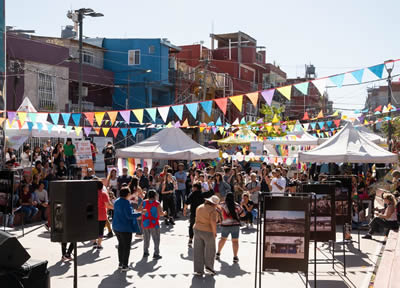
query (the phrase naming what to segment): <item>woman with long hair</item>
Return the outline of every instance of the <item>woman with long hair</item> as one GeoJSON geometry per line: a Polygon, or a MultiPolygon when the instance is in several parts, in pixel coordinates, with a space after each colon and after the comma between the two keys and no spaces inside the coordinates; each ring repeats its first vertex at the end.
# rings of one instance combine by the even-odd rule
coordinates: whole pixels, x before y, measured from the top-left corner
{"type": "Polygon", "coordinates": [[[63,144],[59,142],[56,146],[54,150],[53,151],[53,164],[57,167],[55,168],[59,167],[61,161],[65,161],[65,158],[63,148],[63,144]]]}
{"type": "Polygon", "coordinates": [[[234,197],[235,201],[240,202],[241,202],[243,192],[245,191],[244,180],[242,175],[241,174],[241,173],[236,172],[236,174],[234,180],[234,197]]]}
{"type": "Polygon", "coordinates": [[[175,196],[174,198],[175,192],[175,185],[171,173],[167,173],[162,185],[161,193],[163,201],[163,210],[168,213],[165,219],[165,223],[166,225],[170,224],[173,225],[175,224],[173,216],[175,215],[175,196]]]}
{"type": "Polygon", "coordinates": [[[107,178],[106,187],[113,192],[115,197],[117,197],[118,185],[117,175],[117,171],[114,167],[110,172],[107,178]]]}
{"type": "Polygon", "coordinates": [[[230,233],[231,235],[232,241],[233,255],[234,253],[233,262],[236,263],[239,261],[238,255],[239,245],[240,221],[240,217],[244,216],[243,208],[237,203],[234,200],[234,196],[232,193],[228,193],[225,198],[225,202],[221,203],[221,207],[223,219],[221,225],[222,229],[221,234],[221,238],[218,244],[218,251],[216,254],[216,259],[219,260],[223,248],[230,233]]]}
{"type": "Polygon", "coordinates": [[[228,193],[231,192],[231,186],[226,182],[225,182],[221,173],[216,173],[215,176],[215,181],[213,187],[214,192],[222,201],[228,193]]]}

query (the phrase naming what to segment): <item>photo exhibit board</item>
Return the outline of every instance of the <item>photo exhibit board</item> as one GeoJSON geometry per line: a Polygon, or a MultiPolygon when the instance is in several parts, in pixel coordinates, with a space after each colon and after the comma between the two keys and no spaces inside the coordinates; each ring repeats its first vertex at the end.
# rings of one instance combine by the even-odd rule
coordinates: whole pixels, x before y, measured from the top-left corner
{"type": "Polygon", "coordinates": [[[336,183],[328,182],[326,183],[302,184],[302,192],[312,192],[316,194],[316,205],[314,205],[314,201],[311,201],[310,210],[310,240],[314,240],[320,242],[332,240],[332,241],[336,241],[336,228],[335,205],[335,195],[336,183]],[[316,219],[316,232],[314,232],[315,228],[315,217],[316,219]]]}
{"type": "Polygon", "coordinates": [[[351,213],[352,209],[352,199],[351,201],[352,193],[352,176],[328,176],[329,182],[337,182],[335,193],[335,202],[336,224],[351,223],[352,217],[351,213]]]}
{"type": "Polygon", "coordinates": [[[268,270],[272,270],[282,272],[301,272],[308,273],[308,267],[309,233],[309,213],[310,197],[306,196],[302,197],[272,196],[264,196],[264,203],[265,207],[264,212],[263,259],[263,271],[268,270]]]}

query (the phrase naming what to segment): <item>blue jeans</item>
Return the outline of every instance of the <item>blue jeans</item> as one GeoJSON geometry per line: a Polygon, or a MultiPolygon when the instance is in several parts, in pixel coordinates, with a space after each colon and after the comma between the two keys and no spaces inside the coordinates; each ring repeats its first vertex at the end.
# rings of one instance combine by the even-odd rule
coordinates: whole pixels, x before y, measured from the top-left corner
{"type": "Polygon", "coordinates": [[[181,211],[183,210],[183,206],[185,202],[186,190],[187,189],[183,189],[181,190],[177,190],[175,191],[176,201],[176,212],[181,211]]]}
{"type": "Polygon", "coordinates": [[[38,213],[38,209],[36,207],[32,206],[22,206],[21,209],[21,211],[24,215],[24,222],[27,223],[31,222],[33,216],[37,214],[38,213]]]}

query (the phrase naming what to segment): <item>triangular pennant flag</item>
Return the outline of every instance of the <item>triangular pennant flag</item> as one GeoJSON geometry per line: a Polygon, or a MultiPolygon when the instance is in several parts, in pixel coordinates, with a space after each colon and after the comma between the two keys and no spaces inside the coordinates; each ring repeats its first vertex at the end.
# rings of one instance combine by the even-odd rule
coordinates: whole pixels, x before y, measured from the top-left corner
{"type": "Polygon", "coordinates": [[[130,119],[131,111],[129,110],[123,110],[119,111],[119,112],[124,121],[129,124],[130,123],[130,119]]]}
{"type": "Polygon", "coordinates": [[[100,135],[100,132],[102,128],[100,127],[93,127],[94,131],[95,131],[96,135],[100,135]]]}
{"type": "Polygon", "coordinates": [[[331,82],[339,88],[343,87],[342,86],[345,74],[337,74],[339,75],[332,76],[329,78],[331,82]]]}
{"type": "Polygon", "coordinates": [[[305,112],[303,117],[302,120],[309,120],[310,119],[308,113],[309,112],[305,112]]]}
{"type": "Polygon", "coordinates": [[[221,126],[222,125],[222,121],[221,120],[219,116],[215,124],[217,126],[221,126]]]}
{"type": "Polygon", "coordinates": [[[292,85],[287,85],[289,86],[285,86],[278,88],[277,87],[278,92],[280,92],[283,96],[289,100],[291,99],[291,93],[292,85]]]}
{"type": "Polygon", "coordinates": [[[321,110],[318,115],[317,118],[317,119],[324,118],[324,115],[322,110],[321,110]]]}
{"type": "Polygon", "coordinates": [[[128,128],[121,128],[120,130],[123,136],[126,137],[127,136],[128,128]]]}
{"type": "Polygon", "coordinates": [[[257,107],[258,102],[259,92],[252,92],[254,93],[249,93],[245,95],[249,98],[249,99],[255,108],[256,107],[257,107]]]}
{"type": "Polygon", "coordinates": [[[218,106],[225,116],[226,113],[227,107],[227,102],[228,98],[224,97],[226,98],[220,98],[214,99],[214,101],[218,106]]]}
{"type": "Polygon", "coordinates": [[[309,82],[308,81],[306,82],[299,83],[294,85],[294,87],[300,91],[303,95],[307,95],[308,93],[309,82]]]}
{"type": "Polygon", "coordinates": [[[36,123],[37,113],[28,113],[28,116],[31,122],[36,123]]]}
{"type": "Polygon", "coordinates": [[[293,131],[294,127],[294,125],[290,124],[288,125],[288,129],[290,132],[293,131]]]}
{"type": "Polygon", "coordinates": [[[84,114],[86,118],[91,126],[94,126],[94,112],[85,112],[84,114]]]}
{"type": "Polygon", "coordinates": [[[321,96],[324,95],[325,90],[326,86],[326,78],[321,78],[323,79],[320,79],[312,81],[313,85],[317,88],[321,96]]]}
{"type": "Polygon", "coordinates": [[[275,90],[276,89],[268,89],[270,90],[265,90],[261,92],[261,94],[266,102],[268,106],[271,106],[275,90]]]}
{"type": "Polygon", "coordinates": [[[137,132],[137,128],[130,128],[130,131],[133,137],[135,137],[137,132]]]}
{"type": "Polygon", "coordinates": [[[171,122],[169,122],[166,127],[169,128],[174,127],[171,122]]]}
{"type": "Polygon", "coordinates": [[[265,127],[267,128],[267,132],[270,133],[272,131],[273,127],[269,125],[270,126],[265,127]]]}
{"type": "Polygon", "coordinates": [[[342,120],[338,119],[333,121],[337,128],[338,126],[339,128],[340,122],[342,120]]]}
{"type": "Polygon", "coordinates": [[[170,106],[165,106],[167,107],[159,107],[157,108],[160,115],[164,123],[168,122],[167,121],[167,119],[169,112],[170,106]]]}
{"type": "Polygon", "coordinates": [[[133,112],[133,113],[139,122],[139,123],[143,123],[143,121],[144,109],[136,109],[131,111],[133,112]]]}
{"type": "Polygon", "coordinates": [[[276,113],[275,115],[274,113],[274,116],[272,120],[272,123],[276,123],[280,121],[279,120],[276,113]]]}
{"type": "MultiPolygon", "coordinates": [[[[87,137],[88,136],[89,136],[90,133],[92,129],[92,127],[84,127],[84,131],[87,137]]],[[[104,114],[103,115],[104,117],[104,114]]]]}
{"type": "Polygon", "coordinates": [[[209,116],[211,116],[212,108],[212,101],[202,101],[204,102],[200,102],[201,105],[204,110],[208,115],[209,116]]]}
{"type": "Polygon", "coordinates": [[[61,113],[61,115],[65,125],[67,126],[69,124],[70,116],[71,118],[71,113],[61,113]]]}
{"type": "Polygon", "coordinates": [[[199,103],[189,103],[184,105],[186,106],[186,107],[193,117],[195,120],[197,116],[198,104],[199,103]]]}
{"type": "Polygon", "coordinates": [[[118,111],[108,111],[107,113],[110,119],[111,123],[112,127],[113,126],[116,120],[118,113],[118,111]]]}
{"type": "Polygon", "coordinates": [[[47,125],[48,133],[50,134],[52,130],[52,128],[55,126],[52,124],[48,123],[47,125]]]}
{"type": "Polygon", "coordinates": [[[327,121],[326,123],[328,127],[331,127],[332,123],[332,121],[327,121]]]}
{"type": "Polygon", "coordinates": [[[245,118],[244,116],[240,122],[241,125],[246,125],[247,124],[245,120],[245,118]]]}
{"type": "Polygon", "coordinates": [[[352,76],[360,83],[362,82],[363,75],[364,73],[364,69],[361,69],[351,72],[352,76]]]}
{"type": "Polygon", "coordinates": [[[318,124],[321,130],[322,129],[323,130],[325,122],[321,121],[322,122],[318,122],[318,124]]]}
{"type": "Polygon", "coordinates": [[[181,127],[183,127],[184,128],[189,126],[188,122],[188,118],[187,120],[186,118],[181,127]]]}
{"type": "Polygon", "coordinates": [[[199,127],[199,132],[202,133],[204,131],[205,127],[199,127]]]}
{"type": "Polygon", "coordinates": [[[382,111],[382,105],[379,105],[378,107],[374,109],[374,112],[380,111],[378,112],[382,111]]]}
{"type": "MultiPolygon", "coordinates": [[[[146,108],[147,113],[148,113],[154,123],[156,120],[156,118],[157,108],[146,108]]],[[[126,136],[125,134],[124,136],[126,136]]]]}
{"type": "Polygon", "coordinates": [[[241,113],[242,110],[243,102],[243,95],[237,95],[239,96],[235,96],[229,97],[231,101],[241,113]]]}
{"type": "Polygon", "coordinates": [[[114,136],[114,138],[116,138],[120,129],[119,127],[112,127],[111,129],[114,136]]]}
{"type": "Polygon", "coordinates": [[[72,129],[72,126],[66,126],[65,128],[68,135],[71,131],[72,129]]]}
{"type": "Polygon", "coordinates": [[[43,128],[43,123],[37,122],[37,125],[36,123],[38,130],[38,132],[41,132],[43,128]]]}
{"type": "Polygon", "coordinates": [[[239,125],[239,120],[237,117],[236,120],[231,124],[234,125],[239,125]]]}
{"type": "Polygon", "coordinates": [[[107,136],[110,129],[109,127],[102,127],[102,130],[105,137],[107,136]]]}
{"type": "Polygon", "coordinates": [[[219,131],[221,135],[222,135],[224,131],[224,127],[219,127],[219,131]]]}
{"type": "Polygon", "coordinates": [[[383,78],[382,77],[384,66],[384,64],[378,64],[380,65],[371,66],[373,67],[368,67],[369,70],[379,78],[383,78]]]}
{"type": "Polygon", "coordinates": [[[33,131],[32,130],[34,123],[30,122],[27,122],[28,127],[29,131],[33,131]]]}
{"type": "Polygon", "coordinates": [[[79,113],[74,113],[73,115],[72,113],[72,118],[75,125],[78,126],[79,126],[81,117],[81,114],[79,113]]]}
{"type": "Polygon", "coordinates": [[[334,114],[331,115],[334,117],[339,116],[339,113],[337,109],[334,113],[334,114]]]}
{"type": "Polygon", "coordinates": [[[310,123],[303,123],[304,130],[307,131],[308,130],[310,125],[308,124],[310,123]]]}
{"type": "Polygon", "coordinates": [[[314,122],[311,122],[310,125],[313,131],[314,129],[315,131],[316,125],[318,123],[314,122]]]}
{"type": "Polygon", "coordinates": [[[25,123],[27,115],[27,113],[25,112],[18,112],[17,115],[18,113],[18,118],[22,124],[22,126],[24,122],[25,123]]]}
{"type": "Polygon", "coordinates": [[[51,116],[52,122],[55,124],[53,125],[58,125],[59,118],[60,114],[58,113],[50,113],[50,118],[51,116]]]}
{"type": "MultiPolygon", "coordinates": [[[[98,126],[102,126],[102,122],[105,114],[105,112],[95,112],[95,118],[98,126]]],[[[85,130],[86,132],[86,128],[84,128],[85,130]]]]}
{"type": "Polygon", "coordinates": [[[183,109],[184,105],[175,105],[171,106],[172,109],[178,117],[180,121],[181,120],[182,120],[183,113],[183,109]]]}
{"type": "Polygon", "coordinates": [[[80,126],[76,126],[74,127],[76,135],[79,136],[82,130],[82,127],[80,126]]]}

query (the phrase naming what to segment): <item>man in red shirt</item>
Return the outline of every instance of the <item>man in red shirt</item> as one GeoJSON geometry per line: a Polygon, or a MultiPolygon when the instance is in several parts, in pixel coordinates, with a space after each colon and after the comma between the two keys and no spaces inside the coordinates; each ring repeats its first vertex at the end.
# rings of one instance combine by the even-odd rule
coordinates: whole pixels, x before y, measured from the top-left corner
{"type": "Polygon", "coordinates": [[[106,189],[103,189],[103,184],[100,179],[96,178],[97,183],[98,193],[98,211],[99,233],[99,238],[94,243],[95,247],[99,250],[104,249],[101,245],[103,237],[104,230],[107,219],[107,209],[113,209],[113,204],[111,203],[107,192],[106,189]]]}

